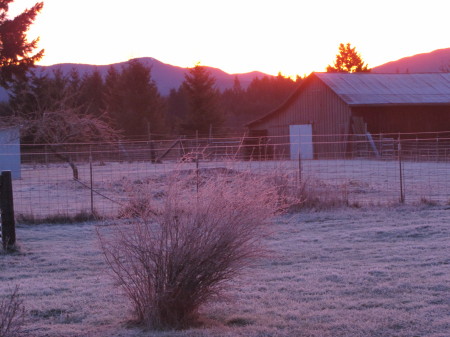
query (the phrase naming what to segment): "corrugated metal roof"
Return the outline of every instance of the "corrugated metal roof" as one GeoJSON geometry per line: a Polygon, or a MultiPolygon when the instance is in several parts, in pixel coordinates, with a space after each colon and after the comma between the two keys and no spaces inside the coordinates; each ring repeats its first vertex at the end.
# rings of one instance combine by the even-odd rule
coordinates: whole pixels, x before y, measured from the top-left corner
{"type": "Polygon", "coordinates": [[[363,73],[316,73],[314,74],[329,87],[349,105],[373,105],[396,104],[450,104],[450,73],[407,74],[385,74],[363,73]]]}

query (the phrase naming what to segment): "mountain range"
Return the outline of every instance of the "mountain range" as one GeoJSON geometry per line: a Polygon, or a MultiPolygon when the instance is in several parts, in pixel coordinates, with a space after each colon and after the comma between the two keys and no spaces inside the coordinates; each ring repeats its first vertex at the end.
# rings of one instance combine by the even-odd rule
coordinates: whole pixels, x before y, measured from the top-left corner
{"type": "MultiPolygon", "coordinates": [[[[151,75],[152,79],[156,84],[159,90],[162,95],[168,95],[173,88],[177,89],[183,81],[188,68],[185,68],[164,63],[152,57],[136,58],[141,64],[151,68],[151,75]]],[[[86,73],[90,73],[96,69],[104,78],[111,66],[120,71],[129,61],[108,65],[98,65],[76,64],[69,63],[63,64],[58,64],[50,66],[40,66],[36,67],[37,73],[50,74],[58,69],[64,74],[68,74],[75,68],[82,77],[86,73]]],[[[217,87],[221,90],[233,87],[235,77],[238,77],[240,82],[243,87],[247,87],[254,78],[266,76],[266,74],[257,71],[240,74],[229,74],[217,68],[208,67],[209,72],[216,80],[217,87]]]]}
{"type": "MultiPolygon", "coordinates": [[[[414,73],[435,72],[450,71],[450,48],[436,50],[428,53],[419,54],[403,58],[372,68],[372,72],[381,73],[414,73]]],[[[171,89],[177,89],[183,81],[186,73],[188,69],[181,67],[170,65],[150,57],[146,57],[137,59],[145,65],[151,67],[151,75],[162,95],[168,95],[171,89]]],[[[108,65],[98,65],[76,64],[68,63],[49,66],[36,66],[37,73],[50,74],[57,69],[60,69],[64,75],[75,69],[82,75],[97,70],[105,77],[109,67],[115,67],[119,69],[127,64],[126,63],[130,61],[108,65]]],[[[208,67],[209,71],[216,80],[217,87],[221,90],[232,87],[237,76],[243,88],[246,88],[255,77],[272,76],[257,71],[240,74],[229,74],[217,68],[208,67]]],[[[2,88],[0,88],[0,101],[5,101],[9,98],[7,92],[2,88]]]]}

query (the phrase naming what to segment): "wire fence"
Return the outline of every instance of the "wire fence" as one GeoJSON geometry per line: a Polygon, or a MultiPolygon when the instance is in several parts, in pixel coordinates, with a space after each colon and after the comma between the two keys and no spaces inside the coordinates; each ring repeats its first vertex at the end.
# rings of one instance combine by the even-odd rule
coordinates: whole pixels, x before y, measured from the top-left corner
{"type": "MultiPolygon", "coordinates": [[[[94,214],[106,217],[115,217],[128,202],[130,186],[146,185],[157,194],[167,182],[166,178],[175,170],[202,170],[222,168],[239,171],[249,171],[257,173],[288,173],[297,181],[310,181],[327,193],[334,190],[344,192],[349,205],[389,205],[400,202],[411,203],[431,203],[448,204],[450,200],[450,132],[437,134],[399,135],[395,138],[384,135],[341,135],[314,136],[310,142],[313,149],[313,158],[306,158],[301,152],[302,147],[289,141],[289,136],[279,137],[252,137],[177,139],[133,142],[119,142],[112,144],[73,144],[21,145],[20,179],[13,180],[14,204],[16,217],[39,219],[55,216],[74,216],[81,213],[94,214]],[[297,148],[299,153],[292,153],[297,148]]],[[[5,158],[6,154],[1,154],[1,158],[5,158]]]]}

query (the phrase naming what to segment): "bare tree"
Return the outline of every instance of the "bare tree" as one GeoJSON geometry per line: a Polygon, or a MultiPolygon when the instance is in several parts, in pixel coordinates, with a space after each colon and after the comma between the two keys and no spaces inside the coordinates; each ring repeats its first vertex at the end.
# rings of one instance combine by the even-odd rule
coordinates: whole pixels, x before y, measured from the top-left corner
{"type": "Polygon", "coordinates": [[[114,129],[106,122],[94,116],[85,114],[81,114],[75,109],[63,109],[55,111],[47,111],[42,114],[42,117],[36,120],[24,120],[21,124],[23,134],[31,136],[37,144],[46,144],[55,155],[69,164],[73,171],[73,178],[78,181],[78,170],[75,163],[72,159],[67,148],[71,146],[71,143],[84,142],[112,141],[118,138],[118,132],[114,129]]]}
{"type": "Polygon", "coordinates": [[[58,157],[71,166],[74,180],[78,180],[78,170],[69,150],[74,143],[107,142],[115,140],[119,138],[120,133],[112,127],[106,113],[95,114],[89,113],[92,111],[89,100],[83,100],[80,94],[80,89],[75,85],[77,74],[73,73],[68,77],[57,69],[52,76],[38,75],[32,71],[25,79],[18,79],[11,84],[9,105],[10,111],[8,115],[1,118],[0,123],[10,126],[20,126],[22,139],[30,143],[44,145],[58,157]]]}
{"type": "Polygon", "coordinates": [[[35,144],[43,144],[58,157],[70,165],[73,173],[73,179],[78,180],[79,178],[77,167],[70,154],[68,148],[75,143],[84,142],[107,142],[119,139],[119,132],[110,126],[108,122],[100,117],[97,117],[84,113],[82,107],[71,107],[62,102],[59,104],[55,105],[53,109],[44,109],[41,111],[35,111],[30,117],[30,114],[23,114],[18,110],[12,116],[2,119],[3,124],[20,126],[22,137],[29,139],[35,144]]]}

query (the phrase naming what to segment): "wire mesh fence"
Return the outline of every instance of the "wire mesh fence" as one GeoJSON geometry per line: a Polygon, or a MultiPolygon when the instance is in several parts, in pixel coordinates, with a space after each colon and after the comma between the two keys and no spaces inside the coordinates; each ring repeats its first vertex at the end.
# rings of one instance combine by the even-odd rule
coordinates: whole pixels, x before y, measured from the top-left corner
{"type": "Polygon", "coordinates": [[[314,136],[312,140],[313,156],[307,159],[301,152],[301,148],[289,141],[289,136],[275,138],[255,137],[176,139],[102,144],[68,144],[22,145],[20,154],[21,166],[20,179],[13,180],[15,217],[39,219],[55,216],[74,216],[82,213],[99,215],[103,217],[115,217],[129,200],[128,190],[130,186],[146,184],[157,193],[166,182],[163,178],[178,170],[199,170],[223,168],[239,171],[250,171],[259,174],[287,173],[297,182],[309,182],[324,193],[339,191],[345,194],[348,205],[388,205],[399,202],[412,203],[450,203],[450,133],[414,135],[399,135],[395,138],[384,135],[338,135],[314,136]],[[300,149],[297,154],[293,152],[295,148],[300,149]]]}

